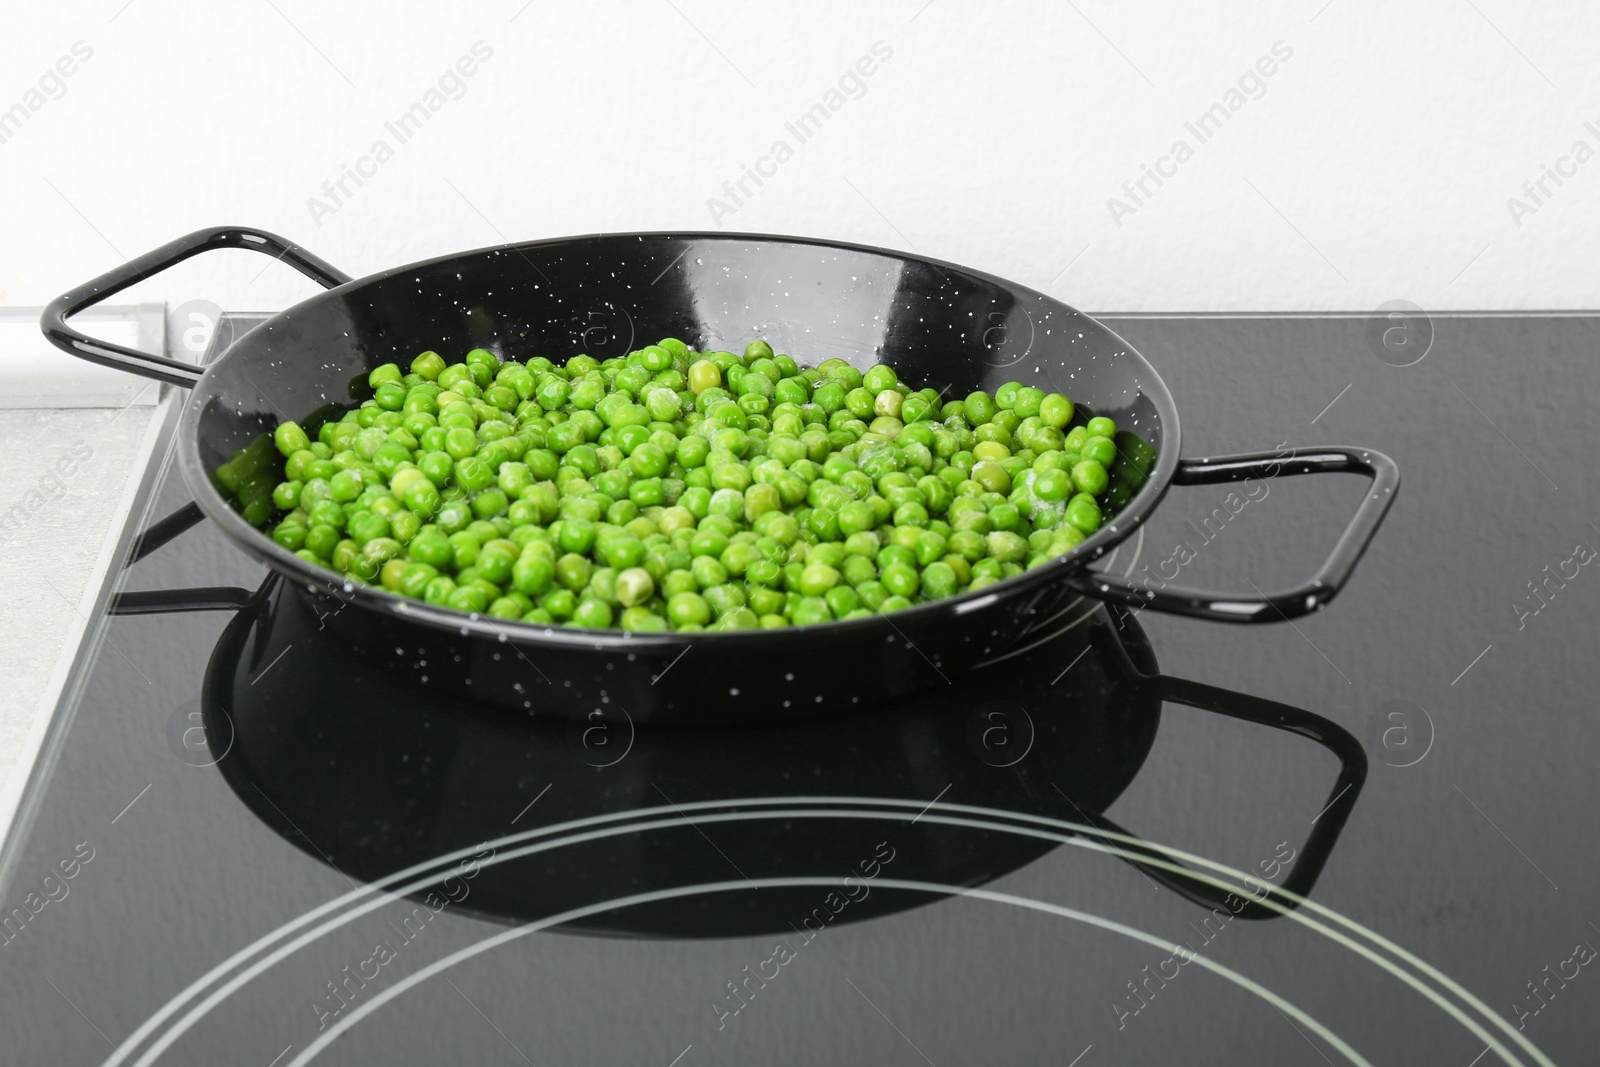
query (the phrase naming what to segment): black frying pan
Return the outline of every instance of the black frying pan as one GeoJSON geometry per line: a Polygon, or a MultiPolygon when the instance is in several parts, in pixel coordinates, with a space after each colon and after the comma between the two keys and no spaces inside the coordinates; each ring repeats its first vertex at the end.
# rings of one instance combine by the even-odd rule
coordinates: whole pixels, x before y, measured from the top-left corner
{"type": "Polygon", "coordinates": [[[1399,472],[1390,458],[1369,449],[1330,447],[1183,461],[1176,408],[1161,378],[1144,358],[1104,325],[1043,294],[971,269],[873,248],[800,239],[709,233],[604,235],[561,239],[459,253],[353,280],[316,257],[270,233],[231,227],[198,231],[140,257],[52,301],[41,321],[49,340],[73,355],[192,390],[181,421],[177,462],[198,506],[233,541],[314,601],[328,628],[360,650],[410,665],[457,661],[475,699],[582,716],[601,705],[621,705],[639,722],[716,723],[773,721],[835,710],[932,686],[1000,654],[1083,597],[1230,622],[1286,620],[1324,607],[1344,584],[1394,498],[1399,472]],[[340,578],[299,558],[249,524],[213,484],[209,473],[278,422],[362,399],[369,369],[432,348],[455,354],[480,345],[509,360],[542,355],[559,362],[581,351],[605,359],[670,334],[701,350],[737,346],[758,334],[806,364],[837,355],[860,367],[886,361],[908,382],[958,395],[1017,379],[1069,394],[1082,414],[1105,414],[1155,449],[1157,458],[1138,490],[1109,522],[1063,558],[979,591],[876,617],[776,631],[644,634],[552,628],[454,612],[340,578]],[[1248,596],[1144,585],[1089,567],[1143,523],[1172,484],[1202,484],[1317,472],[1364,472],[1373,485],[1321,568],[1308,581],[1269,596],[1248,596]],[[89,338],[68,324],[68,317],[192,255],[219,248],[246,248],[274,256],[331,288],[252,329],[204,369],[89,338]]]}

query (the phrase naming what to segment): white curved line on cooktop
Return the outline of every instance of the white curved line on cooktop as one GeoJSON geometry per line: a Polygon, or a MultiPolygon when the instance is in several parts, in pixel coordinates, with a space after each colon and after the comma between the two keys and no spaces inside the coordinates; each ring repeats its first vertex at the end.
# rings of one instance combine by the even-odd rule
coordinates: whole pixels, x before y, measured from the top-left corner
{"type": "MultiPolygon", "coordinates": [[[[838,886],[838,877],[794,877],[747,880],[742,879],[652,891],[585,906],[501,932],[458,950],[401,979],[325,1030],[284,1067],[304,1067],[331,1043],[382,1006],[417,985],[459,963],[514,940],[566,922],[615,909],[693,895],[762,887],[838,886]]],[[[1011,905],[1083,922],[1174,953],[1182,951],[1181,946],[1131,926],[1066,907],[994,891],[913,880],[879,877],[873,881],[874,888],[891,888],[942,893],[1011,905]]],[[[1308,1027],[1352,1063],[1365,1067],[1373,1065],[1324,1025],[1286,999],[1237,972],[1202,955],[1191,953],[1191,960],[1261,998],[1308,1027]]]]}
{"type": "MultiPolygon", "coordinates": [[[[375,898],[295,939],[245,969],[200,1003],[139,1058],[134,1067],[147,1067],[201,1017],[244,984],[306,944],[397,897],[431,885],[445,876],[442,866],[473,856],[485,846],[503,847],[554,835],[561,831],[671,813],[677,816],[652,823],[630,823],[600,831],[557,838],[493,857],[491,863],[505,862],[551,848],[660,827],[689,825],[685,812],[791,804],[866,804],[892,809],[919,808],[920,801],[864,797],[776,797],[694,802],[605,814],[529,830],[442,855],[348,892],[265,935],[216,966],[169,1001],[118,1046],[102,1067],[123,1063],[141,1041],[213,981],[258,952],[318,918],[367,896],[375,898]],[[406,879],[431,869],[436,873],[402,884],[406,879]]],[[[1523,1035],[1455,981],[1409,951],[1327,907],[1286,890],[1273,891],[1300,906],[1292,911],[1267,897],[1261,902],[1366,958],[1413,987],[1486,1042],[1507,1063],[1515,1063],[1503,1047],[1437,993],[1366,947],[1304,915],[1306,910],[1320,914],[1383,947],[1453,993],[1507,1034],[1543,1067],[1555,1065],[1523,1035]]],[[[944,824],[1003,830],[1103,852],[1171,870],[1227,890],[1235,886],[1150,857],[1146,852],[1129,852],[1097,840],[1123,841],[1142,849],[1154,848],[1171,857],[1225,874],[1242,884],[1248,875],[1210,859],[1133,836],[1044,816],[945,802],[939,808],[1013,820],[997,824],[919,815],[944,824]],[[1064,828],[1065,834],[1015,827],[1014,821],[1064,828]]],[[[699,822],[720,822],[759,818],[834,817],[911,819],[910,811],[852,812],[842,808],[807,811],[781,807],[771,812],[713,814],[700,817],[699,822]]]]}

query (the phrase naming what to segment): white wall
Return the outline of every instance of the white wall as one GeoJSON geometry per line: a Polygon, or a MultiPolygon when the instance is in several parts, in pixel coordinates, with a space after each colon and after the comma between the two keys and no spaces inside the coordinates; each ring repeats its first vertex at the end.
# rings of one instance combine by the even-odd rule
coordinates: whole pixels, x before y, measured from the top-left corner
{"type": "MultiPolygon", "coordinates": [[[[728,229],[827,236],[919,251],[1009,276],[1090,310],[1366,310],[1400,297],[1432,309],[1584,308],[1599,305],[1600,159],[1585,163],[1538,205],[1521,188],[1582,141],[1600,151],[1600,8],[1572,0],[1520,6],[1504,0],[1296,0],[1292,3],[980,3],[975,0],[738,4],[717,0],[509,0],[480,4],[244,0],[228,5],[155,0],[96,0],[12,10],[0,46],[0,110],[23,102],[42,74],[81,40],[94,54],[0,146],[0,304],[36,305],[122,259],[199,226],[239,221],[285,234],[356,275],[418,258],[502,241],[606,230],[712,228],[708,199],[784,138],[795,154],[737,210],[716,221],[728,229]],[[808,144],[785,129],[880,40],[893,54],[808,144]],[[480,40],[493,54],[405,145],[384,129],[480,40]],[[1293,53],[1206,144],[1184,129],[1279,42],[1293,53]],[[314,220],[307,202],[383,137],[396,151],[338,210],[314,220]],[[1182,138],[1196,151],[1140,206],[1121,190],[1182,138]],[[1515,221],[1506,200],[1516,194],[1536,210],[1515,221]],[[1137,210],[1114,222],[1107,201],[1115,195],[1137,210]]],[[[288,271],[232,252],[133,292],[131,299],[213,298],[229,308],[273,308],[310,291],[288,271]]]]}

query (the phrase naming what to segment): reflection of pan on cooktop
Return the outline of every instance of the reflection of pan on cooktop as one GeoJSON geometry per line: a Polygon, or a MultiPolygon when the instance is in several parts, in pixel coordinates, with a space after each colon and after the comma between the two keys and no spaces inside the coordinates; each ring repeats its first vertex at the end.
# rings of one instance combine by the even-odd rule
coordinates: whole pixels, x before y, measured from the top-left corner
{"type": "MultiPolygon", "coordinates": [[[[872,875],[890,854],[892,876],[963,887],[988,883],[1051,851],[1058,842],[981,826],[950,826],[936,819],[836,817],[817,809],[853,797],[926,804],[936,799],[1120,830],[1101,815],[1133,780],[1153,745],[1164,700],[1299,734],[1330,749],[1342,764],[1328,803],[1282,887],[1305,895],[1314,883],[1356,800],[1367,769],[1363,749],[1344,729],[1309,712],[1191,682],[1159,677],[1150,646],[1133,617],[1097,610],[1022,653],[913,697],[865,711],[800,723],[730,731],[634,731],[622,708],[602,705],[586,720],[521,716],[433,696],[316,637],[320,622],[301,597],[286,596],[270,577],[256,600],[231,622],[212,657],[202,698],[208,736],[227,779],[247,806],[286,839],[349,876],[374,881],[459,850],[588,818],[589,841],[562,831],[548,849],[481,868],[462,906],[492,918],[526,921],[632,894],[733,878],[872,875]],[[794,816],[716,818],[766,798],[794,816]],[[1068,703],[1051,686],[1069,662],[1077,680],[1068,703]]],[[[688,896],[589,916],[565,928],[626,936],[719,937],[784,931],[818,904],[817,889],[765,887],[757,891],[688,896]]],[[[862,920],[927,903],[931,895],[884,890],[851,902],[838,921],[862,920]]],[[[1209,908],[1222,904],[1228,892],[1153,864],[1138,864],[1149,876],[1209,908]]],[[[1237,914],[1260,919],[1280,912],[1251,901],[1237,914]]]]}

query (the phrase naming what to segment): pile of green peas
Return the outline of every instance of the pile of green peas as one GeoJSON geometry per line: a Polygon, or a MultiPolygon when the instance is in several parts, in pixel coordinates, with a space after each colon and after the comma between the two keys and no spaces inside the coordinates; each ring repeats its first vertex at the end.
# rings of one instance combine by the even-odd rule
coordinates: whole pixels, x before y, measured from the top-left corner
{"type": "Polygon", "coordinates": [[[371,398],[316,429],[316,439],[290,421],[216,470],[217,482],[236,496],[246,517],[306,561],[430,604],[544,625],[678,632],[782,627],[865,617],[985,587],[1068,552],[1099,527],[1117,495],[1110,473],[1118,454],[1113,420],[1096,416],[1076,426],[1070,398],[1015,382],[946,402],[935,389],[912,389],[886,364],[861,371],[838,358],[804,369],[760,339],[733,352],[697,352],[667,337],[621,358],[507,361],[480,347],[452,365],[434,351],[370,371],[371,398]]]}

